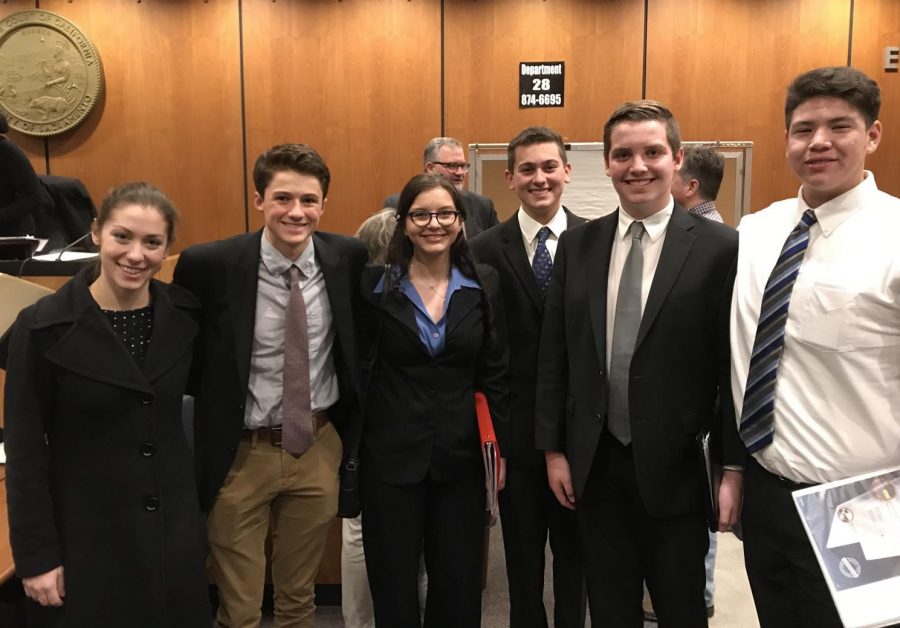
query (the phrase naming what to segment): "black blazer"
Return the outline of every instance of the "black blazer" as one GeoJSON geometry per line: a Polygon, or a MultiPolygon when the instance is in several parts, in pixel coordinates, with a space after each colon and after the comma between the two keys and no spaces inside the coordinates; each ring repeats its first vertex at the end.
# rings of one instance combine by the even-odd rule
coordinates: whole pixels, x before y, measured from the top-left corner
{"type": "MultiPolygon", "coordinates": [[[[544,303],[527,256],[517,214],[472,239],[470,245],[477,261],[491,266],[498,272],[505,308],[510,314],[507,318],[510,358],[509,380],[510,394],[510,437],[503,453],[509,465],[524,466],[539,466],[544,464],[543,452],[535,448],[534,432],[536,379],[539,341],[544,310],[544,303]]],[[[567,229],[586,221],[563,208],[567,217],[567,229]]]]}
{"type": "MultiPolygon", "coordinates": [[[[638,485],[649,514],[664,517],[705,510],[705,481],[702,460],[695,440],[698,433],[718,425],[736,432],[730,390],[729,313],[738,242],[735,229],[691,214],[675,205],[640,326],[630,372],[629,401],[633,453],[638,485]]],[[[611,248],[618,221],[618,211],[563,233],[559,244],[547,300],[541,340],[537,390],[536,444],[540,449],[566,452],[577,497],[582,494],[608,412],[608,375],[606,371],[606,329],[607,287],[611,248]]],[[[728,451],[724,462],[744,460],[740,452],[728,451]]]]}
{"type": "MultiPolygon", "coordinates": [[[[189,390],[195,397],[195,448],[201,505],[205,511],[211,507],[233,461],[243,428],[254,328],[261,236],[262,230],[220,241],[193,246],[182,252],[174,273],[174,282],[190,289],[201,302],[200,331],[195,352],[195,362],[189,390]]],[[[340,399],[329,411],[329,418],[342,435],[358,409],[358,380],[353,320],[354,301],[359,292],[358,279],[367,259],[367,248],[358,240],[340,235],[318,232],[313,235],[316,258],[323,271],[335,326],[334,361],[339,383],[340,399]]]]}
{"type": "Polygon", "coordinates": [[[65,572],[66,604],[60,609],[44,609],[44,614],[62,618],[64,626],[209,626],[209,612],[204,564],[206,535],[193,483],[193,460],[181,420],[182,396],[190,368],[191,346],[198,329],[192,317],[199,304],[185,289],[152,281],[153,329],[146,360],[139,366],[122,343],[88,291],[88,268],[55,292],[22,311],[13,327],[0,343],[0,362],[6,370],[5,421],[10,538],[18,576],[31,578],[63,564],[65,572]]]}
{"type": "MultiPolygon", "coordinates": [[[[466,238],[471,238],[493,226],[500,223],[492,199],[464,190],[459,193],[467,214],[465,225],[466,238]]],[[[385,200],[383,206],[384,208],[391,207],[396,208],[399,201],[399,193],[388,196],[385,200]]]]}
{"type": "Polygon", "coordinates": [[[436,481],[452,480],[471,473],[483,472],[479,435],[474,407],[474,392],[480,390],[487,396],[501,453],[507,438],[507,353],[503,306],[499,293],[496,274],[488,267],[480,267],[484,294],[490,302],[496,334],[491,335],[485,325],[482,289],[462,288],[453,294],[448,308],[445,347],[440,355],[431,357],[419,338],[413,306],[405,295],[391,288],[383,297],[373,291],[384,272],[384,266],[369,266],[360,281],[364,304],[360,318],[361,343],[368,343],[362,355],[374,355],[374,370],[366,396],[364,431],[362,441],[363,469],[385,482],[402,485],[420,482],[429,472],[436,481]],[[370,346],[377,334],[378,348],[370,346]],[[380,334],[374,331],[380,325],[380,334]]]}

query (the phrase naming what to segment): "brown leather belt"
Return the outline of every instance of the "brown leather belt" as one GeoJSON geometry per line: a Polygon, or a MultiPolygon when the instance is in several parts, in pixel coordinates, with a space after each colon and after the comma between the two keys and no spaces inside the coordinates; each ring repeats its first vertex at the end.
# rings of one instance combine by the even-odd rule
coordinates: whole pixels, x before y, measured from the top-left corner
{"type": "MultiPolygon", "coordinates": [[[[241,439],[247,441],[255,442],[262,441],[268,441],[272,446],[281,447],[282,441],[282,426],[273,426],[254,429],[244,428],[242,432],[241,439]]],[[[317,431],[329,421],[327,410],[313,412],[313,419],[316,431],[317,431]]]]}

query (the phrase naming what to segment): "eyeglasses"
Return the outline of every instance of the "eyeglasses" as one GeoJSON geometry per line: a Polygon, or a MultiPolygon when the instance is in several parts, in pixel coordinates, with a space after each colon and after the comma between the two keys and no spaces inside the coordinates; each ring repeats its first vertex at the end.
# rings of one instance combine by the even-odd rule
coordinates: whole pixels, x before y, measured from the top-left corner
{"type": "Polygon", "coordinates": [[[450,171],[460,171],[467,173],[470,167],[470,164],[462,162],[444,162],[432,161],[433,164],[442,166],[450,171]]]}
{"type": "Polygon", "coordinates": [[[459,212],[452,210],[440,210],[435,212],[421,211],[414,211],[407,214],[407,217],[411,220],[414,225],[421,227],[427,227],[435,217],[440,226],[448,226],[454,223],[459,218],[459,212]]]}

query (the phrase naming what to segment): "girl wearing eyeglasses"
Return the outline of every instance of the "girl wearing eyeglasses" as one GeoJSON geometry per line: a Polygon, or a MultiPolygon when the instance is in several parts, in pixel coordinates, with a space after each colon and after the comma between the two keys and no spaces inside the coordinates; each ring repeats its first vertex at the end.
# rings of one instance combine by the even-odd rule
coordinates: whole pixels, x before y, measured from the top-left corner
{"type": "Polygon", "coordinates": [[[373,371],[364,397],[364,420],[361,454],[363,539],[377,626],[420,626],[417,580],[420,556],[423,550],[429,579],[424,623],[425,627],[480,627],[482,562],[484,549],[485,481],[474,403],[475,390],[487,395],[501,451],[507,423],[507,342],[498,278],[490,267],[475,266],[461,227],[466,215],[454,185],[439,176],[424,174],[412,178],[399,195],[397,222],[387,253],[387,266],[368,266],[361,280],[364,304],[359,326],[362,351],[373,371]]]}

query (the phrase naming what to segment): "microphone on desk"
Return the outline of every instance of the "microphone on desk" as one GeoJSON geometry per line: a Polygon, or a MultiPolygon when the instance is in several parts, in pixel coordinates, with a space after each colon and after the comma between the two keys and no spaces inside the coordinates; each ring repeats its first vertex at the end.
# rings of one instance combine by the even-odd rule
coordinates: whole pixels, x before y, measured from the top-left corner
{"type": "Polygon", "coordinates": [[[54,261],[60,261],[63,255],[67,252],[86,239],[91,235],[92,231],[90,230],[78,238],[61,249],[58,254],[54,261]]]}

